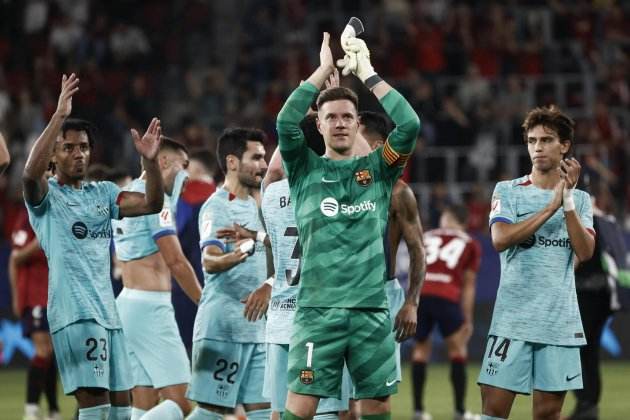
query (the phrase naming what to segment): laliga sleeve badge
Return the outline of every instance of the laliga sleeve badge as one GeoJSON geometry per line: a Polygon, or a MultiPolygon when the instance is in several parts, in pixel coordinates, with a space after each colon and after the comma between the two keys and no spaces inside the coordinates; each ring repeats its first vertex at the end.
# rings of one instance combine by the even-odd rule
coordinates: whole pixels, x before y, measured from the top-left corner
{"type": "Polygon", "coordinates": [[[355,179],[357,183],[361,186],[366,187],[372,183],[372,177],[369,170],[367,169],[363,169],[356,172],[355,173],[355,179]]]}
{"type": "Polygon", "coordinates": [[[313,370],[309,369],[302,369],[300,373],[300,380],[303,384],[308,385],[312,384],[314,380],[314,374],[313,370]]]}

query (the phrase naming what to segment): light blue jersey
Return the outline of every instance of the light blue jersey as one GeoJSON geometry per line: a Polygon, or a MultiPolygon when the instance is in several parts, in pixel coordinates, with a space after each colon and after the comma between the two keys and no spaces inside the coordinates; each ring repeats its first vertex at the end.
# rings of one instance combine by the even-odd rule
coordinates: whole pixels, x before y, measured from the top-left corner
{"type": "Polygon", "coordinates": [[[120,191],[116,185],[110,182],[82,182],[80,188],[59,184],[56,178],[49,178],[48,183],[48,192],[39,204],[33,206],[26,203],[31,224],[43,249],[47,255],[49,270],[48,303],[48,317],[51,334],[77,321],[92,319],[104,327],[110,329],[122,328],[116,311],[113,292],[110,281],[110,243],[112,235],[111,219],[119,219],[119,208],[117,198],[120,191]]]}
{"type": "MultiPolygon", "coordinates": [[[[163,209],[159,214],[153,214],[134,217],[126,217],[119,221],[114,221],[114,238],[117,258],[123,261],[127,261],[139,259],[155,253],[159,251],[156,241],[163,236],[175,234],[176,231],[170,196],[165,195],[163,209]]],[[[127,191],[145,193],[146,183],[144,179],[139,178],[132,181],[130,184],[123,188],[123,191],[127,191]]]]}
{"type": "MultiPolygon", "coordinates": [[[[577,301],[574,274],[574,257],[567,230],[563,208],[561,207],[529,239],[500,253],[501,267],[501,278],[489,334],[524,341],[562,346],[584,345],[586,341],[584,335],[577,301]]],[[[490,225],[496,222],[517,223],[529,218],[549,204],[554,194],[553,190],[538,189],[526,176],[515,180],[498,182],[493,193],[490,225]]],[[[592,209],[589,194],[576,189],[574,195],[576,210],[583,226],[593,232],[592,209]]]]}
{"type": "MultiPolygon", "coordinates": [[[[241,263],[224,272],[216,273],[204,273],[205,282],[194,325],[193,340],[209,339],[239,343],[265,343],[265,321],[248,322],[243,315],[244,305],[241,301],[262,284],[266,276],[266,253],[264,244],[256,242],[254,253],[241,263]]],[[[226,252],[233,251],[233,244],[228,244],[217,238],[217,230],[232,226],[237,223],[257,232],[263,229],[259,216],[256,202],[251,196],[244,200],[237,198],[223,188],[219,188],[206,201],[200,209],[199,218],[200,246],[202,250],[207,246],[214,245],[226,252]]]]}
{"type": "Polygon", "coordinates": [[[284,179],[268,186],[263,195],[261,208],[267,232],[271,242],[275,271],[275,279],[271,295],[271,301],[267,313],[266,342],[276,344],[289,344],[292,330],[293,320],[297,306],[297,297],[299,277],[299,263],[300,251],[297,234],[297,230],[293,207],[291,204],[288,180],[284,179]]]}

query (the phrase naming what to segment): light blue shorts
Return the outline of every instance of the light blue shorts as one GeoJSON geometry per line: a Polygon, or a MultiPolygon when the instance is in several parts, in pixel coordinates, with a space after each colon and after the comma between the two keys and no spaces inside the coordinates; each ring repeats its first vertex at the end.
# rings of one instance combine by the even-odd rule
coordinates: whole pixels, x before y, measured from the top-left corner
{"type": "MultiPolygon", "coordinates": [[[[267,344],[267,358],[265,369],[263,392],[263,396],[271,400],[271,407],[273,411],[283,412],[285,409],[288,389],[287,378],[289,344],[267,344]]],[[[348,410],[349,404],[349,394],[350,388],[348,383],[349,375],[345,369],[342,381],[342,399],[322,398],[318,404],[317,413],[325,413],[343,411],[348,410]]]]}
{"type": "MultiPolygon", "coordinates": [[[[390,315],[393,330],[395,318],[405,301],[405,293],[396,277],[390,280],[385,282],[385,289],[387,296],[390,315]]],[[[401,343],[396,340],[396,359],[397,379],[400,383],[402,379],[401,354],[401,343]]]]}
{"type": "Polygon", "coordinates": [[[126,337],[130,363],[133,371],[134,386],[144,386],[153,387],[157,389],[172,385],[190,382],[190,364],[186,350],[181,338],[175,318],[170,292],[148,291],[124,288],[116,300],[118,310],[126,337]]]}
{"type": "Polygon", "coordinates": [[[112,391],[123,391],[131,389],[133,385],[131,375],[127,349],[122,329],[107,329],[93,320],[82,320],[71,324],[52,334],[53,347],[65,394],[71,394],[79,388],[102,388],[112,391]]]}
{"type": "Polygon", "coordinates": [[[265,344],[252,344],[227,342],[208,339],[202,339],[193,342],[192,363],[192,378],[187,393],[187,398],[194,401],[225,407],[234,408],[238,404],[248,404],[269,402],[269,399],[262,396],[266,355],[265,344]]]}
{"type": "Polygon", "coordinates": [[[498,337],[491,335],[488,340],[478,380],[478,384],[485,384],[523,394],[529,394],[534,390],[546,391],[551,392],[573,390],[582,388],[581,364],[579,347],[548,345],[498,337]]]}

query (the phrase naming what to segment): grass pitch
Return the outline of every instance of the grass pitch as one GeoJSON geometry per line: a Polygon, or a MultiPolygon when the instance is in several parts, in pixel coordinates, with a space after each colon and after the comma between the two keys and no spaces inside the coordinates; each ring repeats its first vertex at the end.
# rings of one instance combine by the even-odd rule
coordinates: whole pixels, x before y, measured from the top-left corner
{"type": "MultiPolygon", "coordinates": [[[[600,420],[621,420],[630,418],[630,404],[628,396],[628,388],[630,377],[630,363],[614,362],[605,362],[603,366],[603,393],[600,409],[600,420]]],[[[445,364],[437,364],[429,366],[425,395],[425,409],[432,414],[435,420],[451,420],[453,413],[452,393],[449,380],[449,367],[445,364]]],[[[6,370],[0,370],[0,420],[20,420],[23,414],[26,374],[25,370],[6,370]]],[[[409,365],[403,371],[403,382],[399,388],[399,393],[392,399],[392,418],[396,420],[410,420],[413,412],[409,365]]],[[[479,390],[475,382],[479,369],[478,365],[471,365],[468,369],[467,409],[476,413],[480,413],[480,397],[479,390]]],[[[510,418],[516,420],[531,419],[531,397],[517,396],[510,418]]],[[[60,402],[63,419],[72,419],[76,406],[73,398],[62,395],[61,384],[59,384],[60,402]]],[[[574,398],[569,394],[564,405],[564,413],[568,415],[574,404],[574,398]]],[[[44,398],[42,396],[42,407],[45,408],[44,398]]]]}

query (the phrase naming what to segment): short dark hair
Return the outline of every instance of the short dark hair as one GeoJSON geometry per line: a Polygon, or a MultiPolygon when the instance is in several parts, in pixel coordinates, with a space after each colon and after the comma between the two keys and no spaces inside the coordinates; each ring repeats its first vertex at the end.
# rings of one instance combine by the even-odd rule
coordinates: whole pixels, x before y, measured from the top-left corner
{"type": "Polygon", "coordinates": [[[356,94],[351,90],[347,88],[343,87],[333,87],[325,90],[321,92],[317,99],[316,103],[319,110],[323,104],[329,101],[340,100],[347,100],[351,101],[354,105],[356,110],[358,111],[358,98],[356,94]]]}
{"type": "Polygon", "coordinates": [[[325,152],[325,144],[324,139],[317,127],[317,114],[308,114],[300,123],[300,127],[304,134],[306,140],[307,146],[311,148],[318,156],[322,156],[325,152]]]}
{"type": "Polygon", "coordinates": [[[459,204],[449,204],[444,208],[443,212],[447,212],[451,214],[459,223],[465,226],[468,222],[469,212],[467,207],[463,205],[459,204]]]}
{"type": "Polygon", "coordinates": [[[569,151],[574,142],[575,121],[563,112],[555,105],[551,105],[547,107],[536,107],[528,112],[522,125],[523,131],[524,141],[527,142],[527,133],[536,126],[541,125],[556,132],[561,142],[569,141],[571,143],[569,151]]]}
{"type": "Polygon", "coordinates": [[[62,123],[61,132],[64,139],[67,131],[71,130],[78,131],[82,131],[86,133],[88,140],[90,148],[94,148],[94,127],[89,121],[77,118],[68,118],[62,123]]]}
{"type": "Polygon", "coordinates": [[[389,118],[385,114],[369,111],[363,111],[359,113],[359,120],[361,125],[365,127],[365,129],[368,133],[379,137],[383,142],[387,140],[389,134],[392,130],[393,124],[389,118]]]}
{"type": "Polygon", "coordinates": [[[161,151],[165,150],[172,151],[182,151],[188,155],[188,150],[186,146],[182,143],[172,138],[165,136],[161,136],[161,141],[159,150],[161,151]]]}
{"type": "Polygon", "coordinates": [[[255,141],[264,143],[266,139],[265,133],[261,129],[251,128],[235,127],[233,128],[226,128],[222,133],[218,139],[217,150],[217,156],[219,165],[223,173],[227,173],[226,157],[229,155],[233,155],[240,159],[247,148],[247,141],[255,141]]]}

